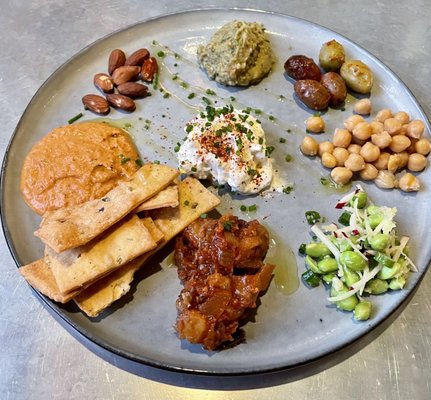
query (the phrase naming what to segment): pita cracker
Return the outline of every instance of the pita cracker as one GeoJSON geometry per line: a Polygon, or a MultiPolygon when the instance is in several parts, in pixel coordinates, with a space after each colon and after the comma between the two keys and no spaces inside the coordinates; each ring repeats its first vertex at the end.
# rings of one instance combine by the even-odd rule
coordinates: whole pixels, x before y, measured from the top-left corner
{"type": "Polygon", "coordinates": [[[162,232],[158,229],[154,222],[150,217],[146,217],[141,220],[142,222],[148,230],[151,235],[153,239],[156,243],[160,243],[164,238],[164,236],[162,232]]]}
{"type": "Polygon", "coordinates": [[[155,164],[146,164],[137,171],[130,181],[122,182],[100,199],[89,201],[80,205],[59,209],[45,214],[40,226],[34,234],[58,253],[87,243],[118,221],[144,201],[150,198],[170,184],[179,174],[178,170],[165,165],[155,164]]]}
{"type": "Polygon", "coordinates": [[[146,201],[136,208],[133,212],[136,213],[155,209],[159,208],[170,207],[177,207],[179,203],[178,188],[176,185],[170,185],[157,194],[153,197],[146,201]]]}
{"type": "Polygon", "coordinates": [[[57,254],[53,251],[49,254],[50,266],[61,293],[65,294],[84,287],[132,260],[142,254],[152,250],[157,246],[150,233],[143,222],[135,214],[130,218],[122,221],[104,234],[101,239],[98,238],[84,246],[57,254]]]}
{"type": "Polygon", "coordinates": [[[193,178],[187,178],[178,185],[179,193],[179,206],[176,208],[167,208],[155,210],[151,213],[154,223],[163,233],[165,238],[158,246],[156,250],[144,255],[130,263],[121,267],[112,274],[108,275],[82,291],[74,300],[81,310],[91,317],[97,316],[105,309],[128,292],[135,273],[156,251],[160,249],[170,240],[201,215],[215,208],[220,202],[219,198],[206,189],[199,181],[193,178]]]}

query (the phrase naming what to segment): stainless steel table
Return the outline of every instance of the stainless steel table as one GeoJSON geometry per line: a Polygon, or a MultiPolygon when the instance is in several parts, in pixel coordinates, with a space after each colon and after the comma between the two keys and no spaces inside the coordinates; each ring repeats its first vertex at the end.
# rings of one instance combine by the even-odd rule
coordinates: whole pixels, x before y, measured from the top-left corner
{"type": "MultiPolygon", "coordinates": [[[[431,274],[428,273],[408,306],[393,324],[373,342],[349,358],[330,368],[304,379],[290,382],[279,380],[275,382],[265,377],[257,378],[263,388],[242,390],[224,390],[232,386],[227,380],[209,381],[180,375],[165,375],[156,370],[137,368],[101,351],[82,339],[78,340],[61,327],[37,299],[17,272],[3,235],[0,239],[0,344],[0,399],[225,399],[265,399],[269,398],[320,399],[431,399],[431,303],[429,294],[431,290],[431,274]]],[[[108,33],[147,18],[167,13],[202,7],[240,7],[262,9],[284,13],[313,21],[349,37],[378,57],[398,75],[412,91],[431,118],[431,4],[428,0],[396,1],[382,0],[378,1],[364,0],[360,2],[327,0],[316,2],[304,0],[226,1],[204,3],[193,0],[184,1],[94,0],[47,0],[21,1],[3,0],[0,21],[2,36],[0,47],[0,151],[3,155],[18,120],[34,93],[55,69],[82,48],[108,33]]]]}

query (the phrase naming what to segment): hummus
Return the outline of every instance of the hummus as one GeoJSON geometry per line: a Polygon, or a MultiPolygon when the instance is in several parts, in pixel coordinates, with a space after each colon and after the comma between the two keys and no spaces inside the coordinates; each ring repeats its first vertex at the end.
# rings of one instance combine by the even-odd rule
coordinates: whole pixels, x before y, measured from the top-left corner
{"type": "Polygon", "coordinates": [[[255,194],[268,187],[271,183],[273,174],[272,163],[266,143],[265,134],[259,122],[248,113],[235,110],[230,106],[218,109],[207,107],[207,112],[201,114],[189,122],[185,128],[188,135],[185,141],[178,150],[179,168],[181,172],[203,179],[210,178],[218,184],[228,184],[232,190],[244,194],[255,194]]]}
{"type": "Polygon", "coordinates": [[[262,25],[254,22],[252,23],[239,21],[235,20],[226,24],[215,33],[207,45],[203,45],[199,46],[197,52],[199,64],[205,69],[209,77],[223,85],[232,86],[246,86],[260,82],[270,71],[275,59],[269,41],[266,36],[262,25]]]}
{"type": "Polygon", "coordinates": [[[104,123],[85,122],[56,128],[34,145],[26,157],[21,172],[20,189],[26,203],[37,213],[41,215],[48,211],[85,202],[93,199],[102,197],[120,181],[129,179],[136,171],[141,164],[137,151],[129,135],[123,130],[104,123]]]}

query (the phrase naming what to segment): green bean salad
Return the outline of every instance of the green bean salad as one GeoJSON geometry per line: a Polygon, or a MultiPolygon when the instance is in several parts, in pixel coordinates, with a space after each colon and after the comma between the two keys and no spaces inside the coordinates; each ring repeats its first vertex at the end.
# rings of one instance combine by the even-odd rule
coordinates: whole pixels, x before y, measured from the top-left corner
{"type": "Polygon", "coordinates": [[[368,320],[372,313],[372,305],[368,295],[379,295],[391,290],[399,290],[403,288],[410,271],[417,271],[416,267],[408,255],[407,245],[409,240],[407,236],[398,237],[395,229],[396,225],[394,218],[398,209],[372,204],[363,188],[358,185],[355,191],[347,195],[338,202],[335,207],[343,210],[337,222],[320,227],[315,222],[320,221],[320,215],[316,212],[307,211],[306,216],[309,222],[311,213],[313,224],[311,230],[315,236],[312,242],[300,246],[299,252],[305,256],[306,271],[302,275],[303,280],[309,287],[316,287],[322,282],[330,287],[329,301],[335,304],[338,309],[353,312],[354,320],[368,320]]]}

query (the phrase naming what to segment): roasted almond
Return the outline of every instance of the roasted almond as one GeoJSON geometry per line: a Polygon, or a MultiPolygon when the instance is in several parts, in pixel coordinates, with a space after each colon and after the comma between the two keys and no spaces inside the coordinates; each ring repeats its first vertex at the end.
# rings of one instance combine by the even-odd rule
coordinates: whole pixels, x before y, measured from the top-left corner
{"type": "Polygon", "coordinates": [[[157,60],[153,57],[151,57],[144,61],[142,65],[141,71],[140,75],[142,80],[149,82],[152,82],[154,76],[158,71],[158,65],[157,60]]]}
{"type": "Polygon", "coordinates": [[[127,58],[125,62],[125,65],[136,66],[141,66],[145,60],[149,58],[150,54],[148,50],[144,48],[140,48],[142,49],[137,50],[134,52],[128,57],[127,58]]]}
{"type": "Polygon", "coordinates": [[[138,75],[140,71],[141,70],[139,66],[123,66],[116,68],[112,75],[113,83],[117,86],[135,79],[138,75]]]}
{"type": "Polygon", "coordinates": [[[116,69],[124,65],[126,60],[126,57],[124,52],[120,49],[114,49],[110,54],[108,62],[108,72],[111,76],[115,70],[116,69]]]}
{"type": "Polygon", "coordinates": [[[135,82],[127,82],[123,84],[122,84],[117,87],[118,92],[123,95],[127,96],[131,98],[135,98],[144,97],[148,92],[148,87],[142,84],[135,82]]]}
{"type": "Polygon", "coordinates": [[[130,112],[134,111],[136,107],[135,102],[130,98],[124,95],[120,94],[107,94],[106,98],[109,103],[115,108],[130,112]]]}
{"type": "Polygon", "coordinates": [[[84,96],[83,95],[82,102],[85,108],[89,110],[98,114],[107,115],[110,111],[110,107],[108,101],[103,97],[98,95],[92,94],[88,94],[84,96]]]}
{"type": "Polygon", "coordinates": [[[94,85],[100,90],[105,93],[112,93],[114,90],[114,85],[113,81],[109,75],[103,73],[99,73],[94,76],[93,81],[94,85]]]}

